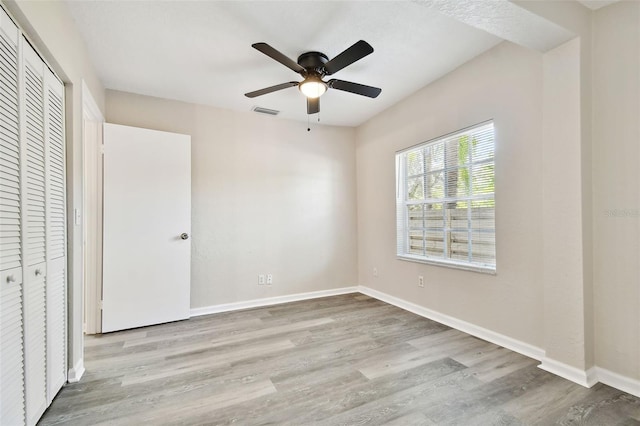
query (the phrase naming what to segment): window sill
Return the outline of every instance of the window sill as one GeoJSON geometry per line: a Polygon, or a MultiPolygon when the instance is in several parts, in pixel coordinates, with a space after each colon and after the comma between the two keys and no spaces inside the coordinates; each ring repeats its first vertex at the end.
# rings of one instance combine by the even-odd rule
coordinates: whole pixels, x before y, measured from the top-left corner
{"type": "Polygon", "coordinates": [[[397,255],[398,260],[427,264],[435,266],[447,267],[447,268],[464,270],[492,275],[497,275],[496,268],[491,266],[487,266],[473,265],[456,262],[455,261],[439,260],[426,259],[421,257],[406,255],[397,255]]]}

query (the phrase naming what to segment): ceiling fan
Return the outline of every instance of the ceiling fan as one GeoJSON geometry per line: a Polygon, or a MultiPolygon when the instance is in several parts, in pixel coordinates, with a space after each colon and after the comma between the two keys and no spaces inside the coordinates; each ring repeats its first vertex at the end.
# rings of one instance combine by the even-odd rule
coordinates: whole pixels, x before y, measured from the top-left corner
{"type": "Polygon", "coordinates": [[[307,113],[312,114],[320,112],[319,98],[329,88],[340,90],[372,98],[376,98],[381,92],[379,88],[337,79],[331,79],[326,82],[322,80],[325,76],[333,74],[372,53],[373,49],[367,42],[360,40],[331,60],[323,53],[314,51],[301,54],[295,62],[266,43],[254,43],[252,47],[301,75],[305,79],[301,82],[292,81],[246,93],[245,96],[252,98],[291,87],[297,86],[307,99],[307,113]]]}

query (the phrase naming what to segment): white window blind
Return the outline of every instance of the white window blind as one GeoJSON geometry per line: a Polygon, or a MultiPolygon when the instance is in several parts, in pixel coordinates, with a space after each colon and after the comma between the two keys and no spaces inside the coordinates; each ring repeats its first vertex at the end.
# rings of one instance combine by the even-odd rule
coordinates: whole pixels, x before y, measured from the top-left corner
{"type": "Polygon", "coordinates": [[[495,167],[494,158],[495,146],[493,121],[477,125],[396,153],[397,254],[399,258],[490,272],[495,271],[496,260],[495,241],[495,167]]]}

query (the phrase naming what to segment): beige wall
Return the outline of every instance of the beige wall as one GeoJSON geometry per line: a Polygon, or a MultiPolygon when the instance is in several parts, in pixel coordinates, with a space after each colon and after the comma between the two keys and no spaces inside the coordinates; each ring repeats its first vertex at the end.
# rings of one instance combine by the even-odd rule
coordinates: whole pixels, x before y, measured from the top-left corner
{"type": "MultiPolygon", "coordinates": [[[[379,115],[357,130],[359,283],[417,304],[542,348],[547,354],[542,366],[581,383],[589,383],[588,369],[594,365],[632,380],[640,380],[640,170],[640,147],[640,2],[622,2],[591,12],[576,4],[552,2],[517,2],[575,32],[577,39],[541,55],[505,42],[379,115]],[[489,118],[495,118],[497,137],[497,276],[491,276],[395,260],[394,151],[489,118]],[[417,287],[417,275],[425,275],[426,289],[417,287]],[[377,267],[379,278],[371,273],[377,267]]],[[[623,386],[605,372],[601,380],[623,386]]]]}
{"type": "Polygon", "coordinates": [[[308,133],[304,123],[293,122],[249,112],[243,113],[107,90],[106,114],[107,122],[188,134],[192,137],[192,308],[277,296],[338,288],[357,285],[356,254],[356,203],[354,130],[350,128],[315,126],[308,133]],[[273,273],[273,286],[258,286],[258,273],[273,273]]]}
{"type": "MultiPolygon", "coordinates": [[[[88,52],[65,3],[57,1],[5,1],[7,8],[40,52],[65,84],[65,103],[67,146],[67,179],[70,184],[68,195],[68,213],[69,246],[68,253],[70,269],[69,278],[69,363],[71,368],[82,366],[83,350],[82,321],[82,242],[81,227],[72,225],[73,209],[82,210],[82,176],[83,172],[82,147],[82,82],[85,81],[99,107],[104,110],[104,89],[90,61],[88,52]]],[[[82,373],[74,370],[71,375],[82,373]]]]}
{"type": "Polygon", "coordinates": [[[539,347],[543,346],[542,225],[542,146],[542,54],[504,42],[406,99],[357,129],[358,228],[358,267],[360,284],[375,289],[539,347]],[[497,275],[490,275],[397,260],[395,254],[395,151],[488,119],[494,119],[496,134],[496,189],[497,275]],[[425,288],[417,287],[418,275],[425,276],[425,288]],[[375,266],[380,276],[374,278],[372,271],[375,266]]]}
{"type": "MultiPolygon", "coordinates": [[[[595,365],[640,381],[640,225],[639,158],[640,123],[640,2],[622,2],[591,12],[575,2],[514,2],[574,32],[580,39],[544,55],[505,42],[355,129],[317,127],[307,134],[304,124],[116,92],[105,94],[82,41],[63,2],[4,1],[6,6],[66,84],[70,209],[82,207],[81,82],[85,80],[97,102],[112,122],[191,134],[193,138],[193,307],[362,284],[547,350],[547,355],[580,369],[592,366],[595,347],[595,365]],[[490,118],[495,119],[497,136],[497,274],[493,276],[395,260],[394,154],[397,150],[490,118]],[[549,124],[550,113],[559,125],[570,124],[569,140],[560,152],[566,159],[574,157],[567,172],[561,157],[551,159],[557,135],[549,124]],[[560,208],[565,193],[553,190],[555,180],[565,173],[572,186],[563,189],[574,197],[560,208]],[[257,273],[274,273],[273,287],[257,287],[257,273]],[[565,93],[566,111],[555,104],[553,83],[565,93]],[[417,275],[425,275],[425,289],[417,288],[417,275]],[[571,222],[567,217],[580,215],[580,221],[571,222]],[[379,277],[373,277],[372,268],[378,268],[379,277]],[[560,285],[562,299],[555,297],[560,285]],[[574,69],[579,59],[579,77],[574,69]]],[[[70,227],[72,267],[70,281],[70,364],[82,359],[81,318],[81,236],[78,227],[70,227]]]]}
{"type": "MultiPolygon", "coordinates": [[[[572,87],[560,85],[555,86],[566,95],[561,100],[570,110],[574,119],[575,106],[579,108],[578,124],[573,121],[571,129],[571,146],[562,153],[568,156],[573,149],[573,155],[581,160],[579,164],[567,156],[570,165],[564,174],[571,179],[571,187],[565,189],[570,196],[570,206],[561,207],[575,218],[575,222],[560,233],[568,240],[561,243],[566,247],[575,247],[566,272],[559,262],[550,256],[546,256],[547,276],[553,277],[553,284],[545,280],[545,315],[549,340],[549,355],[559,361],[580,370],[588,369],[594,365],[593,271],[594,260],[593,256],[592,147],[592,48],[593,38],[592,29],[593,11],[575,1],[557,0],[542,1],[512,0],[516,4],[576,34],[570,49],[567,45],[546,54],[547,69],[555,68],[559,73],[556,77],[549,71],[545,82],[548,95],[555,96],[551,87],[559,80],[566,79],[572,87]],[[576,81],[580,86],[579,94],[571,94],[567,89],[574,90],[576,81]],[[569,311],[575,314],[571,319],[563,323],[569,311]],[[554,323],[562,324],[564,338],[554,323]],[[580,62],[577,76],[575,70],[576,59],[580,62]],[[581,229],[576,233],[575,223],[580,223],[581,229]],[[569,70],[562,67],[561,62],[567,63],[569,70]],[[568,74],[571,68],[573,77],[568,74]]],[[[559,130],[564,127],[564,134],[569,129],[560,114],[544,124],[550,129],[558,126],[559,130]]],[[[545,229],[550,239],[560,241],[552,226],[545,229]]],[[[559,108],[550,102],[545,107],[560,112],[559,108]]],[[[556,223],[566,222],[566,218],[556,219],[556,223]]],[[[547,223],[553,223],[553,219],[547,216],[547,223]]]]}
{"type": "Polygon", "coordinates": [[[580,39],[577,38],[543,54],[543,136],[541,140],[543,174],[541,183],[543,190],[543,213],[541,217],[543,228],[543,268],[542,283],[544,290],[544,334],[545,364],[548,359],[568,365],[584,371],[592,366],[588,347],[591,334],[587,319],[592,308],[585,295],[586,282],[584,271],[585,267],[583,229],[582,156],[581,107],[580,39]]]}
{"type": "Polygon", "coordinates": [[[596,11],[594,18],[593,146],[594,158],[593,165],[595,314],[596,364],[601,367],[640,381],[640,123],[640,2],[621,2],[596,11]]]}

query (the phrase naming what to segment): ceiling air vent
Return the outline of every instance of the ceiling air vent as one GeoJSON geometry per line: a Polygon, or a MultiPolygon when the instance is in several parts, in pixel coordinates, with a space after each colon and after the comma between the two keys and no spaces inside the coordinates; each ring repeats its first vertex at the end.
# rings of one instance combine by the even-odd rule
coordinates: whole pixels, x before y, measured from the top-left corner
{"type": "Polygon", "coordinates": [[[255,106],[252,109],[252,111],[259,113],[270,115],[274,115],[272,116],[279,115],[280,111],[266,108],[255,106]]]}

